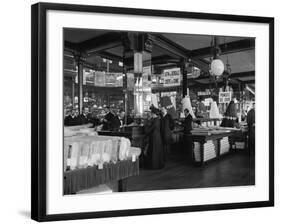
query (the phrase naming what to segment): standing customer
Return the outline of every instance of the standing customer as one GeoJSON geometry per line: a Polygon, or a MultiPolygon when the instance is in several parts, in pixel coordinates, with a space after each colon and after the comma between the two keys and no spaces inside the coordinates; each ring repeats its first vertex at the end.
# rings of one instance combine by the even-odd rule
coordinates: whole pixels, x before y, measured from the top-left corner
{"type": "Polygon", "coordinates": [[[182,124],[182,125],[184,129],[184,137],[183,135],[184,141],[184,146],[187,151],[188,155],[188,161],[191,162],[192,162],[192,155],[193,143],[191,135],[192,125],[192,121],[193,119],[188,109],[185,109],[184,112],[185,118],[182,124]]]}
{"type": "Polygon", "coordinates": [[[175,126],[174,121],[171,116],[171,115],[167,113],[167,109],[164,107],[162,107],[161,112],[162,110],[161,128],[161,134],[163,142],[164,151],[165,155],[165,159],[166,158],[168,153],[170,153],[170,146],[172,142],[172,130],[173,130],[175,126]]]}
{"type": "Polygon", "coordinates": [[[163,148],[161,135],[160,131],[161,123],[159,116],[160,112],[157,108],[153,107],[151,107],[151,115],[152,117],[146,128],[145,133],[148,138],[149,138],[148,142],[147,157],[147,164],[148,168],[155,169],[160,169],[164,167],[164,152],[163,148]]]}
{"type": "Polygon", "coordinates": [[[250,154],[254,154],[255,150],[255,103],[253,103],[252,109],[248,112],[247,116],[248,132],[248,149],[250,154]]]}
{"type": "Polygon", "coordinates": [[[221,124],[221,127],[231,127],[231,128],[235,127],[237,118],[238,118],[237,115],[237,110],[236,105],[233,100],[231,100],[228,106],[224,115],[224,117],[221,124]]]}

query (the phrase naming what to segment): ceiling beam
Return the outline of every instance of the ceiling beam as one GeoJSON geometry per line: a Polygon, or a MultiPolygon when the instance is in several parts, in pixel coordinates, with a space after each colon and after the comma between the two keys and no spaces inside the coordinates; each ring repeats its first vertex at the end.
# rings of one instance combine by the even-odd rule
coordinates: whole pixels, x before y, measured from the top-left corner
{"type": "MultiPolygon", "coordinates": [[[[118,55],[114,54],[104,51],[102,51],[93,53],[94,54],[103,57],[101,58],[105,58],[110,60],[119,61],[123,61],[123,57],[122,57],[118,55]]],[[[89,55],[91,55],[90,53],[89,55]]]]}
{"type": "Polygon", "coordinates": [[[171,53],[179,57],[183,58],[187,58],[188,56],[186,51],[180,46],[161,35],[159,34],[153,34],[155,35],[151,35],[153,41],[153,45],[154,44],[165,50],[166,50],[171,53]]]}
{"type": "Polygon", "coordinates": [[[255,77],[255,71],[247,71],[249,72],[244,72],[234,73],[230,75],[230,78],[238,78],[249,77],[253,76],[251,77],[255,77]]]}
{"type": "MultiPolygon", "coordinates": [[[[250,71],[252,72],[244,72],[231,74],[229,78],[231,79],[230,82],[232,85],[236,85],[243,84],[243,85],[248,84],[255,84],[255,78],[254,80],[255,71],[250,71]],[[254,77],[252,78],[254,79],[245,81],[241,80],[238,79],[243,77],[254,77]]],[[[188,86],[195,87],[195,86],[207,88],[210,88],[210,86],[214,86],[215,84],[215,82],[209,78],[212,78],[210,77],[206,77],[202,78],[198,77],[199,78],[192,79],[188,79],[188,86]],[[208,81],[206,80],[210,81],[207,83],[202,83],[199,81],[208,81]]],[[[223,86],[224,84],[223,79],[219,79],[217,82],[217,87],[219,88],[223,86]]]]}
{"type": "MultiPolygon", "coordinates": [[[[255,77],[255,71],[250,71],[246,72],[234,73],[229,76],[230,80],[232,78],[238,79],[236,78],[251,77],[255,77]]],[[[205,80],[209,80],[211,76],[207,76],[209,77],[200,77],[193,79],[189,79],[192,80],[196,80],[200,81],[201,79],[201,81],[205,80]]]]}
{"type": "Polygon", "coordinates": [[[70,42],[68,41],[64,41],[64,50],[70,52],[74,54],[78,54],[80,51],[79,44],[70,42]]]}
{"type": "Polygon", "coordinates": [[[210,71],[209,70],[209,64],[206,60],[202,59],[199,59],[192,56],[190,54],[191,51],[186,49],[167,38],[162,35],[158,34],[152,34],[151,37],[153,41],[153,45],[154,44],[165,50],[166,50],[175,55],[179,57],[189,59],[191,63],[192,63],[198,67],[202,70],[206,72],[210,71]]]}
{"type": "Polygon", "coordinates": [[[79,44],[80,50],[83,52],[90,53],[94,52],[103,51],[112,48],[122,45],[122,43],[121,36],[119,32],[111,32],[92,38],[88,40],[84,41],[79,44]]]}
{"type": "Polygon", "coordinates": [[[172,57],[168,55],[161,55],[163,56],[152,57],[152,64],[155,65],[159,64],[174,63],[179,63],[180,61],[180,59],[177,59],[172,57]]]}
{"type": "MultiPolygon", "coordinates": [[[[254,49],[255,49],[255,39],[253,38],[246,38],[248,39],[244,39],[227,43],[220,44],[219,47],[221,51],[220,55],[232,53],[249,50],[254,49]]],[[[210,57],[212,54],[212,47],[210,46],[211,47],[207,47],[194,50],[191,51],[190,54],[191,57],[210,57]]]]}

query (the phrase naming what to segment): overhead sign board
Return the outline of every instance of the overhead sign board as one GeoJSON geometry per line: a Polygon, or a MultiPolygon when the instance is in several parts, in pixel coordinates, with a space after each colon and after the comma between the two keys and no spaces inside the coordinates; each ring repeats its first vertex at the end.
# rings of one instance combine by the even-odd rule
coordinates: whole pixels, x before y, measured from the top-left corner
{"type": "Polygon", "coordinates": [[[229,103],[231,100],[231,92],[219,92],[219,103],[229,103]]]}
{"type": "Polygon", "coordinates": [[[180,74],[181,76],[180,68],[175,68],[173,69],[168,69],[163,71],[163,86],[179,86],[180,84],[180,74]]]}

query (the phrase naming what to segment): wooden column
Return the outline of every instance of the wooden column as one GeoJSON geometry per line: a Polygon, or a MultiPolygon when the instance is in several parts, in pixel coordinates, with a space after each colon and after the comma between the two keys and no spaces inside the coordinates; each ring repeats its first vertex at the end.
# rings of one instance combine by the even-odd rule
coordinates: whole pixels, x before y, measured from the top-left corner
{"type": "Polygon", "coordinates": [[[82,56],[81,54],[77,55],[75,57],[78,69],[78,103],[79,111],[80,115],[82,113],[83,103],[83,66],[84,68],[83,64],[85,60],[82,56]]]}
{"type": "Polygon", "coordinates": [[[187,61],[184,57],[181,61],[181,72],[183,76],[182,90],[182,94],[183,98],[187,95],[187,89],[188,85],[187,80],[187,67],[186,69],[187,63],[187,61]]]}
{"type": "Polygon", "coordinates": [[[72,107],[74,107],[75,103],[75,77],[72,77],[72,107]]]}
{"type": "MultiPolygon", "coordinates": [[[[134,76],[138,78],[143,78],[143,87],[149,87],[144,84],[145,83],[149,83],[147,82],[151,77],[151,61],[152,43],[152,39],[150,35],[148,34],[139,33],[135,33],[132,37],[131,39],[132,45],[131,43],[134,53],[134,76]],[[146,75],[148,76],[143,76],[144,73],[148,74],[146,75]],[[144,71],[144,68],[146,68],[146,71],[144,71]]],[[[138,113],[143,113],[143,110],[139,108],[135,108],[135,109],[138,113]]],[[[145,103],[145,101],[143,98],[142,102],[145,103]]]]}
{"type": "MultiPolygon", "coordinates": [[[[127,124],[127,116],[130,112],[130,105],[133,104],[134,104],[134,98],[130,97],[133,96],[133,89],[128,89],[128,78],[127,71],[128,73],[128,68],[133,67],[133,62],[132,57],[133,59],[133,52],[134,51],[130,50],[129,46],[123,45],[124,46],[123,57],[123,85],[124,99],[124,103],[125,119],[125,124],[127,124]]],[[[127,42],[126,44],[128,44],[127,42]]]]}
{"type": "Polygon", "coordinates": [[[127,85],[127,68],[130,64],[130,62],[129,57],[130,59],[133,55],[133,53],[131,49],[131,42],[128,35],[129,35],[128,32],[125,32],[121,34],[123,49],[123,57],[122,55],[123,62],[122,60],[123,66],[123,83],[124,101],[125,120],[125,124],[127,124],[127,116],[129,113],[129,106],[128,97],[129,93],[127,85]]]}
{"type": "Polygon", "coordinates": [[[125,117],[124,124],[127,124],[128,107],[128,96],[127,81],[127,71],[125,66],[123,62],[123,84],[124,100],[124,105],[125,117]]]}

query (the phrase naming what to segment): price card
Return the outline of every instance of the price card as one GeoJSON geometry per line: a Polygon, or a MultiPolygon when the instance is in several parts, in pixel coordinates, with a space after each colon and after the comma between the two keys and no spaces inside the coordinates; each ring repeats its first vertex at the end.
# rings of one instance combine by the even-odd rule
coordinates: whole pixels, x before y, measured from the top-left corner
{"type": "Polygon", "coordinates": [[[75,158],[71,158],[70,161],[70,169],[73,170],[76,168],[77,163],[77,159],[75,158]]]}
{"type": "Polygon", "coordinates": [[[132,162],[135,162],[136,160],[136,155],[132,155],[132,162]]]}
{"type": "Polygon", "coordinates": [[[98,165],[98,169],[101,169],[99,170],[103,169],[103,163],[99,163],[98,165]]]}

